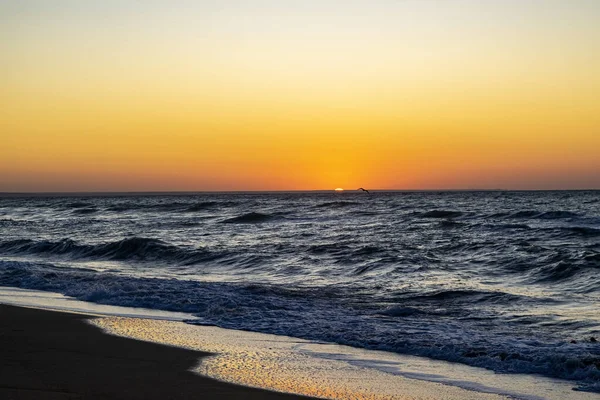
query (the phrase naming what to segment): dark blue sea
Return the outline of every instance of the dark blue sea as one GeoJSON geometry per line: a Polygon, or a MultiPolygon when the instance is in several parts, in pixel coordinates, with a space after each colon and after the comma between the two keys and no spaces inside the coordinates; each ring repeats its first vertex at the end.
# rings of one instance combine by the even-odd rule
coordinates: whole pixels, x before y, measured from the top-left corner
{"type": "Polygon", "coordinates": [[[533,373],[574,380],[582,390],[600,391],[600,337],[600,191],[523,192],[348,192],[338,193],[241,193],[231,194],[80,196],[0,196],[0,285],[56,292],[89,302],[184,312],[196,315],[191,324],[212,324],[226,328],[263,332],[446,360],[482,367],[499,372],[533,373]]]}

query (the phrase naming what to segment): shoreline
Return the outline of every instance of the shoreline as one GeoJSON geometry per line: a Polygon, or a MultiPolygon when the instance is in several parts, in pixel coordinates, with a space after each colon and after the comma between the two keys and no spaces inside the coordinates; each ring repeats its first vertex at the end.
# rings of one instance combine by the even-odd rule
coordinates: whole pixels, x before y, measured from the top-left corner
{"type": "Polygon", "coordinates": [[[36,309],[0,304],[0,355],[0,399],[37,399],[188,399],[195,398],[212,399],[235,398],[285,400],[310,398],[301,396],[230,384],[196,374],[192,371],[203,358],[213,354],[109,335],[86,321],[96,317],[86,315],[36,309]]]}
{"type": "MultiPolygon", "coordinates": [[[[285,377],[269,374],[274,365],[257,363],[251,353],[246,353],[254,367],[251,376],[257,380],[231,380],[231,375],[208,374],[206,369],[219,369],[218,364],[224,355],[226,365],[220,365],[235,375],[245,373],[242,368],[218,350],[201,350],[192,347],[184,340],[177,343],[161,341],[163,329],[177,328],[195,330],[201,327],[174,320],[156,320],[139,317],[115,317],[82,313],[74,311],[33,308],[0,303],[0,398],[4,400],[138,399],[161,400],[191,399],[306,400],[327,398],[373,400],[390,399],[413,400],[497,400],[507,398],[502,395],[465,390],[457,387],[398,377],[402,383],[386,394],[360,390],[363,383],[358,382],[359,390],[345,390],[316,371],[315,382],[308,383],[293,375],[285,377]],[[122,323],[133,322],[133,331],[125,334],[110,327],[122,323]],[[260,381],[270,381],[272,385],[262,386],[260,381]],[[150,332],[150,336],[135,336],[150,332]],[[152,333],[153,326],[159,330],[152,333]],[[273,379],[281,381],[279,386],[273,379]]],[[[344,383],[356,387],[357,381],[369,381],[373,376],[357,374],[344,383]]],[[[244,341],[248,333],[240,331],[242,336],[233,339],[244,341]]]]}
{"type": "MultiPolygon", "coordinates": [[[[126,308],[89,304],[50,293],[24,291],[33,296],[22,302],[10,302],[0,297],[0,398],[9,400],[26,399],[175,399],[202,398],[291,399],[330,398],[334,399],[471,400],[525,399],[529,400],[596,399],[598,394],[574,391],[572,384],[534,375],[505,375],[464,365],[413,356],[354,348],[332,343],[313,342],[291,337],[189,324],[178,315],[154,315],[152,310],[126,308]],[[40,305],[49,298],[53,307],[40,305]]],[[[14,296],[13,290],[9,290],[4,296],[14,296]]]]}

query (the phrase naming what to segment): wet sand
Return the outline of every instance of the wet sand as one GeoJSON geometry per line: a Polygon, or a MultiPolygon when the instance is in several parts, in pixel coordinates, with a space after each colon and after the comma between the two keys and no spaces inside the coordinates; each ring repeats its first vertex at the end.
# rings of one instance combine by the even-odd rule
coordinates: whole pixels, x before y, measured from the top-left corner
{"type": "Polygon", "coordinates": [[[268,399],[278,400],[307,398],[298,396],[239,386],[200,376],[189,371],[198,365],[199,359],[210,354],[108,335],[85,321],[90,316],[0,305],[0,398],[8,400],[27,399],[43,400],[68,399],[268,399]]]}

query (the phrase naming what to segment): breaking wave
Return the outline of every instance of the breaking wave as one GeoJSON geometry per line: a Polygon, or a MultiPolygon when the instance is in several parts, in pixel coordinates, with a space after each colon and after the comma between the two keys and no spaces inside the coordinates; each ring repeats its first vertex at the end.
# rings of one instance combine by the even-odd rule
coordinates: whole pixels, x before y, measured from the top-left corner
{"type": "Polygon", "coordinates": [[[220,256],[204,249],[185,249],[169,244],[157,239],[134,237],[117,241],[93,245],[79,243],[70,239],[65,239],[58,241],[35,241],[28,239],[0,242],[0,251],[7,253],[29,255],[42,255],[67,256],[74,259],[114,260],[121,261],[169,261],[184,264],[194,263],[216,259],[220,256]]]}

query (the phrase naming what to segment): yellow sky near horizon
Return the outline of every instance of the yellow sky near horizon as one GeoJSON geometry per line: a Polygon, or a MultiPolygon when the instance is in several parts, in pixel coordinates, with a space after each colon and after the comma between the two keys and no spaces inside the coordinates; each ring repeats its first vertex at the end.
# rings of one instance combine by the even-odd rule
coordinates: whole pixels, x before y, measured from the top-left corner
{"type": "Polygon", "coordinates": [[[240,1],[108,1],[101,3],[65,0],[52,3],[30,0],[0,3],[0,191],[302,190],[364,187],[397,189],[492,188],[539,189],[600,188],[600,10],[597,1],[515,0],[481,2],[473,0],[337,1],[240,1]]]}

